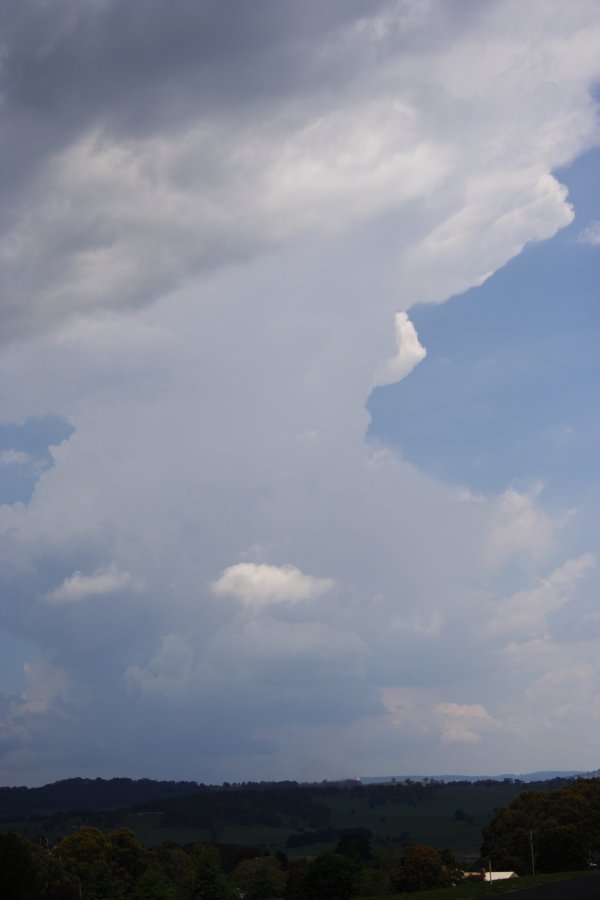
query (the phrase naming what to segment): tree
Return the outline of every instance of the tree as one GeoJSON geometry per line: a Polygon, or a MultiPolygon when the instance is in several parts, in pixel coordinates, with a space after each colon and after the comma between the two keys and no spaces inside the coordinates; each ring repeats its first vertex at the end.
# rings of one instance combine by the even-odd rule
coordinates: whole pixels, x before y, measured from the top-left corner
{"type": "Polygon", "coordinates": [[[177,900],[177,894],[175,889],[163,871],[159,868],[152,866],[145,871],[137,880],[135,887],[131,895],[131,900],[177,900]]]}
{"type": "Polygon", "coordinates": [[[371,857],[372,851],[369,838],[364,834],[358,832],[354,833],[344,834],[339,840],[335,852],[346,857],[350,860],[358,863],[367,862],[371,857]]]}
{"type": "Polygon", "coordinates": [[[352,894],[356,875],[356,868],[350,861],[343,856],[333,853],[324,853],[309,863],[304,879],[305,897],[311,900],[349,900],[352,894]]]}
{"type": "Polygon", "coordinates": [[[392,872],[391,878],[393,890],[400,892],[424,890],[443,885],[445,880],[443,863],[439,852],[426,846],[416,844],[405,848],[392,872]]]}
{"type": "Polygon", "coordinates": [[[276,900],[284,895],[286,879],[278,862],[271,857],[261,857],[241,861],[233,872],[233,879],[239,887],[245,900],[276,900]]]}
{"type": "Polygon", "coordinates": [[[306,900],[305,885],[305,879],[309,864],[306,859],[299,859],[290,861],[287,873],[287,881],[285,894],[286,900],[306,900]]]}
{"type": "Polygon", "coordinates": [[[195,872],[191,858],[180,846],[172,844],[167,844],[150,851],[150,867],[154,867],[154,860],[156,860],[156,866],[166,874],[170,884],[175,885],[177,898],[186,898],[190,895],[195,879],[195,872]]]}
{"type": "Polygon", "coordinates": [[[125,893],[126,884],[116,871],[110,858],[110,849],[106,837],[99,829],[85,826],[81,828],[75,833],[63,839],[55,849],[56,857],[70,874],[80,882],[85,900],[121,900],[125,893]]]}
{"type": "Polygon", "coordinates": [[[205,845],[197,845],[192,852],[192,862],[195,873],[194,882],[189,896],[191,900],[230,900],[233,896],[233,891],[221,868],[217,852],[213,847],[205,845]]]}
{"type": "Polygon", "coordinates": [[[481,850],[482,858],[490,858],[494,866],[530,870],[532,846],[537,871],[577,870],[600,856],[600,779],[578,779],[566,787],[549,792],[533,791],[522,791],[510,805],[499,811],[483,831],[484,841],[481,850]],[[507,865],[508,860],[514,860],[514,866],[507,865]]]}
{"type": "Polygon", "coordinates": [[[544,872],[577,871],[587,867],[589,858],[584,839],[574,825],[560,825],[544,827],[540,832],[537,844],[537,867],[544,872]]]}
{"type": "Polygon", "coordinates": [[[0,896],[12,900],[37,900],[42,897],[52,900],[79,900],[79,882],[69,874],[51,854],[47,848],[31,842],[14,833],[9,833],[0,835],[0,873],[1,879],[0,896]]]}

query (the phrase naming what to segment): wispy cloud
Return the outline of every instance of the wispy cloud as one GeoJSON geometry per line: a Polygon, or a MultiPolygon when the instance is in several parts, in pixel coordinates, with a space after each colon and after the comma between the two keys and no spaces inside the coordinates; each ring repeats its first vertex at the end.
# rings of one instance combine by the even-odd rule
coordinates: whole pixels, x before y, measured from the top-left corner
{"type": "Polygon", "coordinates": [[[26,452],[13,449],[8,449],[0,451],[0,466],[22,465],[31,462],[31,457],[26,452]]]}
{"type": "Polygon", "coordinates": [[[578,238],[579,242],[593,246],[597,246],[600,245],[600,221],[594,219],[588,226],[579,233],[578,238]]]}

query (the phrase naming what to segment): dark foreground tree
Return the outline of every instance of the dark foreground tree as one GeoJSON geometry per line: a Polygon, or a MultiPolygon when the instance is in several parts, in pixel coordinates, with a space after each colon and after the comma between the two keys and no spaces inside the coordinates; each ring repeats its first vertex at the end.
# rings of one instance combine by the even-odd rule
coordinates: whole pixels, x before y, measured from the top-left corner
{"type": "Polygon", "coordinates": [[[199,845],[192,851],[192,862],[195,874],[194,882],[188,900],[231,900],[236,894],[229,881],[223,873],[217,851],[213,847],[205,845],[199,845]]]}
{"type": "Polygon", "coordinates": [[[261,857],[245,860],[238,864],[233,873],[233,879],[239,888],[245,900],[276,900],[284,896],[286,878],[278,861],[271,857],[261,857]]]}
{"type": "Polygon", "coordinates": [[[304,897],[313,900],[349,900],[352,895],[356,874],[356,868],[346,857],[333,853],[324,853],[317,857],[309,863],[304,878],[304,897]]]}
{"type": "Polygon", "coordinates": [[[16,834],[10,833],[0,834],[0,897],[10,900],[37,900],[41,897],[51,900],[76,900],[79,896],[79,886],[76,880],[63,870],[47,849],[33,843],[16,834]]]}
{"type": "Polygon", "coordinates": [[[131,896],[131,900],[177,900],[177,892],[175,888],[164,873],[158,867],[152,867],[147,869],[137,880],[131,896]]]}
{"type": "Polygon", "coordinates": [[[442,858],[439,852],[426,846],[416,844],[405,848],[392,872],[391,879],[393,890],[400,892],[408,892],[424,890],[444,885],[446,883],[442,858]]]}
{"type": "Polygon", "coordinates": [[[530,871],[532,848],[536,870],[546,872],[583,869],[591,862],[600,862],[600,779],[578,779],[567,787],[545,793],[537,791],[522,791],[511,804],[498,812],[483,832],[482,858],[491,860],[494,867],[530,871]]]}

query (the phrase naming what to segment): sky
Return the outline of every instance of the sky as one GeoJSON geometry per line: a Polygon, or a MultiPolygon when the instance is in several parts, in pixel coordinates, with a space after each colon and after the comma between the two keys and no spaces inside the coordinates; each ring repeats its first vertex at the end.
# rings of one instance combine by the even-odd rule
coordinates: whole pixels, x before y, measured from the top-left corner
{"type": "Polygon", "coordinates": [[[598,606],[600,314],[600,8],[595,0],[483,0],[285,0],[156,0],[143,4],[114,0],[24,0],[0,8],[1,133],[0,290],[0,783],[37,785],[65,777],[152,777],[210,782],[453,773],[478,774],[598,768],[600,610],[598,606]]]}

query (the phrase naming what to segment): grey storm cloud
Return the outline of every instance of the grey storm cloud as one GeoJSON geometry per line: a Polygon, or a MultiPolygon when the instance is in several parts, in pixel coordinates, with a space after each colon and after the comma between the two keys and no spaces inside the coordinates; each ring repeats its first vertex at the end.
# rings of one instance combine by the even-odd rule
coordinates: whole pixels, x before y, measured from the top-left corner
{"type": "MultiPolygon", "coordinates": [[[[476,27],[482,13],[466,16],[463,3],[423,5],[411,2],[302,4],[185,2],[137,4],[111,2],[83,5],[64,0],[52,5],[31,1],[3,11],[2,84],[4,149],[0,180],[4,201],[0,221],[4,276],[2,311],[4,339],[49,327],[64,318],[100,308],[138,306],[151,302],[195,274],[246,259],[301,234],[336,232],[433,191],[450,165],[435,133],[439,126],[415,114],[428,81],[428,60],[454,36],[463,36],[476,27]]],[[[442,127],[448,104],[443,85],[436,101],[442,127]]]]}

